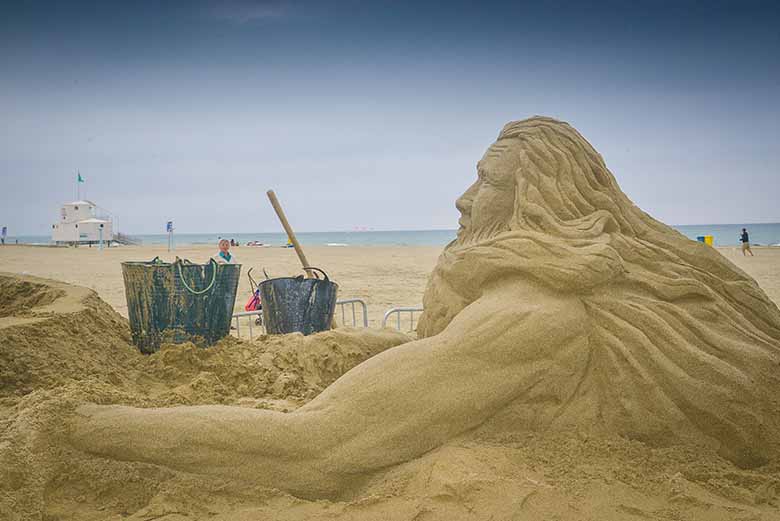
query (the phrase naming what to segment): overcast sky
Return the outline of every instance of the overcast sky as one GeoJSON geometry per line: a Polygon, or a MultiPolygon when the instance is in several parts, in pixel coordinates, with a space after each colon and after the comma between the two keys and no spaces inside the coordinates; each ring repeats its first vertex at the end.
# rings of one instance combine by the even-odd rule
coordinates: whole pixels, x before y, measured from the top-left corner
{"type": "Polygon", "coordinates": [[[118,215],[122,232],[163,234],[165,221],[174,218],[179,232],[281,232],[264,194],[274,188],[298,231],[457,228],[454,199],[474,180],[476,162],[507,121],[543,114],[569,121],[596,147],[626,193],[644,210],[670,224],[780,222],[780,29],[778,2],[700,2],[663,7],[672,2],[528,2],[212,1],[175,2],[3,2],[0,23],[0,223],[9,227],[9,235],[48,234],[62,203],[74,198],[76,170],[81,172],[87,197],[118,215]]]}

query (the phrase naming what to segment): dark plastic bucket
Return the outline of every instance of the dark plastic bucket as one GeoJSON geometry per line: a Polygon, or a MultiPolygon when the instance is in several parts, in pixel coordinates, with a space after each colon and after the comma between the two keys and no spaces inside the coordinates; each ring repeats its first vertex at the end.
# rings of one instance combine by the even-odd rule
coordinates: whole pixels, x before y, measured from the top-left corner
{"type": "Polygon", "coordinates": [[[123,262],[122,267],[131,331],[134,344],[145,354],[157,352],[161,343],[168,342],[177,343],[192,341],[202,347],[211,345],[229,333],[241,267],[237,264],[219,264],[213,261],[203,265],[180,260],[167,264],[156,259],[149,262],[123,262]]]}
{"type": "Polygon", "coordinates": [[[300,332],[306,335],[330,329],[336,304],[338,285],[328,279],[325,273],[317,268],[307,268],[324,274],[324,279],[307,279],[302,276],[270,279],[260,283],[261,299],[266,330],[269,334],[282,334],[300,332]]]}

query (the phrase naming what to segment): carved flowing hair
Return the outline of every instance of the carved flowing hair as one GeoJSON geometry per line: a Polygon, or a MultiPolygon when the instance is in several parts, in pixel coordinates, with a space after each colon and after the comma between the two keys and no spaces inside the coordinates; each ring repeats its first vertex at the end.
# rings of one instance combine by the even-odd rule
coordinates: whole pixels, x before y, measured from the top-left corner
{"type": "Polygon", "coordinates": [[[428,283],[418,333],[423,337],[439,333],[463,307],[479,299],[484,283],[504,277],[525,277],[561,293],[580,296],[590,319],[589,348],[592,360],[583,381],[606,378],[624,384],[622,395],[607,396],[605,386],[598,386],[601,420],[630,436],[659,438],[660,431],[685,431],[678,425],[684,423],[709,439],[715,439],[728,458],[748,465],[763,461],[766,450],[766,414],[779,416],[765,390],[780,393],[780,312],[753,280],[713,248],[691,240],[646,214],[628,199],[596,150],[571,125],[548,118],[537,117],[507,124],[486,154],[515,153],[513,214],[501,217],[501,227],[484,237],[476,230],[462,235],[446,247],[428,283]],[[696,395],[706,395],[706,406],[696,402],[696,395]]]}

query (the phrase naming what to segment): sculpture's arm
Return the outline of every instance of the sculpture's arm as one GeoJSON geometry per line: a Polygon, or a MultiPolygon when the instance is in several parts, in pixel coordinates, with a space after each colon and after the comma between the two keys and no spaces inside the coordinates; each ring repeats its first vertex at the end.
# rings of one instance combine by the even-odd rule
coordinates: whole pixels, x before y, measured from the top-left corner
{"type": "Polygon", "coordinates": [[[353,368],[307,405],[290,414],[233,407],[209,406],[144,409],[116,406],[82,406],[72,434],[73,443],[82,450],[122,460],[145,461],[187,471],[242,477],[303,494],[318,495],[343,488],[350,477],[414,458],[482,422],[536,383],[557,363],[556,350],[580,339],[585,321],[580,322],[581,306],[577,300],[567,300],[539,290],[528,293],[527,287],[507,291],[506,283],[501,290],[489,291],[481,299],[464,309],[441,334],[390,349],[353,368]]]}
{"type": "MultiPolygon", "coordinates": [[[[566,356],[573,349],[585,349],[587,341],[585,311],[578,298],[558,296],[528,283],[502,281],[501,287],[486,291],[482,298],[462,310],[441,334],[405,344],[379,354],[354,368],[330,386],[316,399],[300,409],[301,419],[310,414],[324,414],[331,429],[341,434],[336,438],[322,437],[333,440],[322,455],[334,470],[359,472],[367,468],[379,468],[411,459],[482,423],[507,404],[555,374],[575,380],[581,367],[568,366],[572,358],[566,356]]],[[[565,382],[560,385],[562,400],[570,387],[565,382]]]]}

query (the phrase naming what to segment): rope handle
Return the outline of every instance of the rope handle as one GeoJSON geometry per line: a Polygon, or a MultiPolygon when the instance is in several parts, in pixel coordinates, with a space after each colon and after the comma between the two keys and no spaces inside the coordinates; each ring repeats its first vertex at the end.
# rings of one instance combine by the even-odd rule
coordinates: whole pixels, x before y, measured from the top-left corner
{"type": "Polygon", "coordinates": [[[212,279],[209,285],[205,289],[198,291],[192,289],[186,282],[183,276],[181,269],[183,262],[177,262],[178,271],[179,277],[183,285],[191,294],[196,295],[201,295],[211,290],[214,285],[216,279],[217,265],[216,261],[214,259],[210,259],[210,264],[212,264],[212,279]]]}

